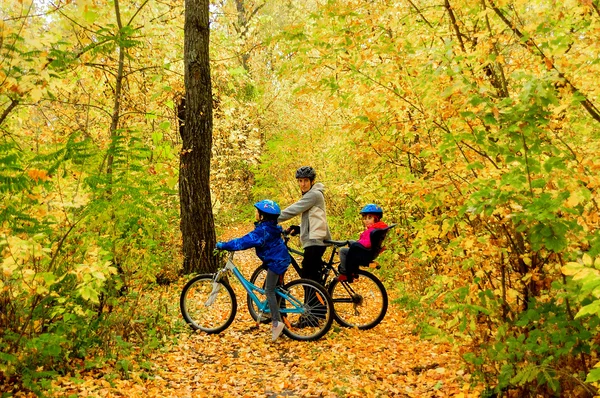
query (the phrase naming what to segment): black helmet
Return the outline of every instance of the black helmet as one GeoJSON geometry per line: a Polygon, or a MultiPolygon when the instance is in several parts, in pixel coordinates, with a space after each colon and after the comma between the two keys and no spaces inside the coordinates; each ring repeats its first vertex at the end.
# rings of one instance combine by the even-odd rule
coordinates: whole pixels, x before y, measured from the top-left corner
{"type": "Polygon", "coordinates": [[[301,166],[296,172],[296,178],[309,178],[312,182],[316,177],[316,173],[314,169],[312,167],[308,166],[301,166]]]}

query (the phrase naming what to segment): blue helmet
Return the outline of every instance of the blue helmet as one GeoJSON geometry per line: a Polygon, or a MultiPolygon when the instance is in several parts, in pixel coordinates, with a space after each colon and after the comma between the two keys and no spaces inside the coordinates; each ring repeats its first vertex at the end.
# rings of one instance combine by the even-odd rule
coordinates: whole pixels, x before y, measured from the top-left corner
{"type": "Polygon", "coordinates": [[[374,214],[379,216],[380,218],[383,217],[383,209],[379,205],[373,204],[372,203],[366,205],[361,209],[360,214],[374,214]]]}
{"type": "Polygon", "coordinates": [[[255,206],[259,211],[267,214],[276,215],[280,215],[281,211],[279,205],[275,202],[271,200],[266,199],[258,202],[254,204],[254,208],[255,206]]]}

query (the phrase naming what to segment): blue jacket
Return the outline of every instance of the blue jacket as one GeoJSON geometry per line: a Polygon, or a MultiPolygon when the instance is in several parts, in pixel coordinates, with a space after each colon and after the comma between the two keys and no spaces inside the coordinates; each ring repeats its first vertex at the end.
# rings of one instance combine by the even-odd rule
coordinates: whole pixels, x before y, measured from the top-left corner
{"type": "Polygon", "coordinates": [[[255,223],[255,229],[242,237],[222,243],[222,248],[231,251],[239,251],[254,247],[257,255],[269,269],[279,275],[283,274],[287,269],[291,262],[290,256],[281,235],[283,230],[275,221],[265,221],[255,223]]]}

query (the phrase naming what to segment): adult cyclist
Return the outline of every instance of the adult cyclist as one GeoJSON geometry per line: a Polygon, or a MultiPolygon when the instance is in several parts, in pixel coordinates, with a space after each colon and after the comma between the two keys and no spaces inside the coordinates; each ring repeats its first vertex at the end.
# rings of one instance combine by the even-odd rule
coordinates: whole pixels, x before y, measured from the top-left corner
{"type": "MultiPolygon", "coordinates": [[[[301,222],[299,227],[300,239],[300,243],[304,250],[304,256],[302,262],[302,273],[301,277],[310,279],[322,284],[322,273],[323,263],[322,258],[327,246],[323,241],[331,239],[331,236],[326,217],[326,208],[324,196],[325,186],[321,183],[315,183],[316,173],[312,167],[308,166],[304,166],[297,169],[295,176],[302,195],[301,199],[283,210],[278,219],[280,223],[288,220],[298,215],[301,215],[301,222]]],[[[293,226],[287,229],[294,234],[298,233],[297,226],[293,226]]]]}

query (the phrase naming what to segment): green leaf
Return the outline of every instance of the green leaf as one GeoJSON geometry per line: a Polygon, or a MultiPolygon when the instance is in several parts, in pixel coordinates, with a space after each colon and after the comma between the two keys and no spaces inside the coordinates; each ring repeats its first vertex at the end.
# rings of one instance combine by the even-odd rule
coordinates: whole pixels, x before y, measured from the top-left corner
{"type": "Polygon", "coordinates": [[[593,302],[592,303],[582,307],[575,316],[575,320],[586,315],[599,315],[600,313],[600,300],[597,300],[593,302]]]}
{"type": "Polygon", "coordinates": [[[152,133],[152,140],[154,145],[157,145],[162,141],[163,137],[163,133],[159,131],[156,131],[152,133]]]}
{"type": "Polygon", "coordinates": [[[169,130],[171,126],[171,122],[169,121],[164,121],[159,124],[159,128],[163,130],[167,131],[169,130]]]}
{"type": "Polygon", "coordinates": [[[80,296],[85,300],[90,301],[94,303],[99,303],[99,293],[89,285],[84,285],[83,287],[79,289],[80,296]]]}
{"type": "Polygon", "coordinates": [[[92,23],[93,23],[97,20],[98,16],[98,12],[97,14],[94,10],[89,10],[89,9],[84,12],[84,18],[87,22],[92,23]]]}
{"type": "Polygon", "coordinates": [[[587,383],[591,383],[600,381],[600,367],[599,367],[592,369],[588,374],[586,380],[587,383]]]}

